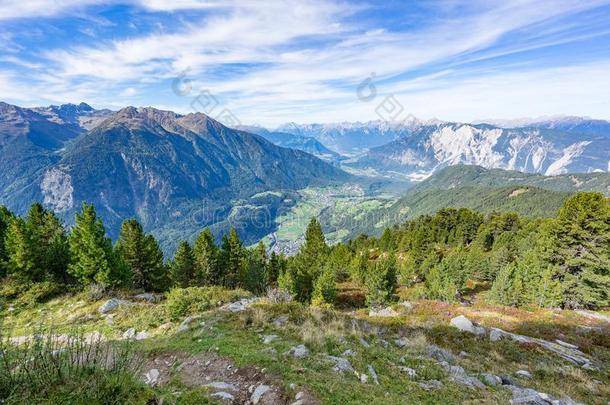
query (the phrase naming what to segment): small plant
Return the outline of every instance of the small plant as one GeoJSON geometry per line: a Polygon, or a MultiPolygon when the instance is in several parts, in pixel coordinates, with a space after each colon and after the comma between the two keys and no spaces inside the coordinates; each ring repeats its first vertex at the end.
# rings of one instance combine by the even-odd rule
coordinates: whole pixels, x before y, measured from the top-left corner
{"type": "Polygon", "coordinates": [[[205,311],[223,304],[252,296],[249,292],[240,289],[232,290],[217,286],[211,286],[209,287],[200,287],[178,288],[173,289],[168,293],[164,304],[170,315],[173,319],[178,319],[187,315],[205,311]]]}
{"type": "Polygon", "coordinates": [[[104,341],[100,335],[58,335],[51,332],[33,335],[18,344],[5,337],[0,337],[0,403],[82,403],[129,403],[144,395],[146,389],[137,378],[139,367],[137,359],[130,345],[126,342],[114,343],[104,341]]]}

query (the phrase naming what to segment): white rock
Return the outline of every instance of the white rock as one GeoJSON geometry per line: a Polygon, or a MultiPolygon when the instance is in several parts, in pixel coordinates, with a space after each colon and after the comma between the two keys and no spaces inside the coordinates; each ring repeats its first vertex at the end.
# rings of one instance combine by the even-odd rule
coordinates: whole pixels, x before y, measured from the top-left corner
{"type": "Polygon", "coordinates": [[[400,366],[399,367],[400,371],[408,375],[409,378],[414,379],[417,375],[416,370],[413,369],[408,367],[400,366]]]}
{"type": "Polygon", "coordinates": [[[134,296],[133,295],[133,299],[144,301],[151,303],[159,302],[163,299],[163,295],[159,294],[147,293],[141,293],[143,294],[138,294],[134,296]]]}
{"type": "Polygon", "coordinates": [[[270,391],[271,387],[267,385],[261,384],[255,389],[251,397],[251,400],[254,405],[258,404],[263,396],[265,394],[269,391],[270,391]]]}
{"type": "Polygon", "coordinates": [[[397,347],[402,348],[406,347],[409,343],[409,340],[405,337],[400,337],[402,338],[395,339],[395,341],[394,342],[397,347]]]}
{"type": "Polygon", "coordinates": [[[263,344],[269,344],[274,341],[278,339],[279,337],[276,335],[267,335],[263,336],[263,344]]]}
{"type": "Polygon", "coordinates": [[[139,341],[147,339],[149,336],[149,334],[145,331],[139,331],[135,336],[135,340],[139,341]]]}
{"type": "Polygon", "coordinates": [[[210,395],[212,397],[218,398],[229,402],[233,402],[235,398],[234,397],[234,396],[229,393],[222,391],[218,391],[220,392],[216,392],[210,395]]]}
{"type": "Polygon", "coordinates": [[[350,372],[355,372],[349,360],[345,359],[345,358],[328,355],[327,356],[327,357],[330,361],[334,363],[334,365],[333,369],[336,371],[341,373],[349,371],[350,372]]]}
{"type": "Polygon", "coordinates": [[[462,331],[471,333],[477,335],[481,335],[485,333],[485,329],[481,327],[476,326],[466,317],[461,315],[450,320],[450,324],[455,327],[462,331]]]}
{"type": "Polygon", "coordinates": [[[157,384],[160,374],[160,373],[158,369],[150,369],[145,375],[145,383],[150,386],[154,386],[157,384]]]}
{"type": "Polygon", "coordinates": [[[122,334],[123,339],[128,339],[126,340],[133,339],[136,337],[136,330],[133,328],[129,328],[122,334]]]}
{"type": "Polygon", "coordinates": [[[558,339],[555,339],[555,342],[558,344],[567,348],[574,349],[579,349],[579,347],[575,345],[568,343],[558,339]]]}
{"type": "Polygon", "coordinates": [[[489,337],[490,341],[495,342],[501,340],[503,337],[503,335],[501,331],[495,328],[492,328],[490,332],[489,337]]]}
{"type": "Polygon", "coordinates": [[[242,312],[246,310],[253,304],[259,301],[259,298],[255,298],[245,299],[245,298],[232,303],[226,305],[221,308],[235,313],[238,312],[242,312]]]}
{"type": "Polygon", "coordinates": [[[361,375],[360,373],[360,379],[361,383],[366,384],[368,381],[368,375],[366,373],[362,373],[361,375]]]}
{"type": "Polygon", "coordinates": [[[289,316],[287,315],[279,315],[273,322],[273,324],[277,327],[281,327],[288,322],[289,318],[289,316]]]}
{"type": "Polygon", "coordinates": [[[374,383],[377,385],[379,385],[378,377],[376,372],[372,366],[373,365],[367,365],[367,368],[372,378],[374,383]]]}
{"type": "Polygon", "coordinates": [[[293,356],[297,358],[301,358],[305,357],[309,355],[309,350],[305,345],[301,344],[302,345],[294,346],[286,353],[293,356]]]}
{"type": "Polygon", "coordinates": [[[532,377],[531,373],[526,370],[518,370],[515,374],[523,378],[531,379],[532,377]]]}
{"type": "Polygon", "coordinates": [[[359,341],[362,346],[369,349],[370,345],[364,338],[360,337],[359,336],[359,341]]]}
{"type": "Polygon", "coordinates": [[[102,305],[98,308],[98,312],[102,314],[106,314],[112,311],[121,305],[132,304],[132,303],[128,301],[122,300],[115,298],[113,298],[108,300],[102,305]]]}

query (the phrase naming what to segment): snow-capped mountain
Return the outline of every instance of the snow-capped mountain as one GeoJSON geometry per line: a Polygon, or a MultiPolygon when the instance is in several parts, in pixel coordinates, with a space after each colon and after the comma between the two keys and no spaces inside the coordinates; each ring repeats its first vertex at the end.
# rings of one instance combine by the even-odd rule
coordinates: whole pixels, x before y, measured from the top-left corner
{"type": "Polygon", "coordinates": [[[588,134],[533,127],[517,128],[505,128],[484,124],[478,125],[451,123],[425,125],[409,133],[400,139],[379,147],[371,149],[368,153],[349,164],[353,168],[386,175],[392,173],[415,180],[421,180],[441,168],[458,164],[478,165],[487,168],[497,168],[550,175],[581,172],[610,171],[610,137],[604,134],[588,134]]]}
{"type": "Polygon", "coordinates": [[[484,120],[479,123],[485,123],[503,128],[528,128],[553,129],[573,133],[610,136],[610,121],[595,119],[587,117],[569,116],[548,116],[550,117],[529,118],[525,118],[513,120],[484,120]]]}
{"type": "Polygon", "coordinates": [[[365,122],[350,122],[319,124],[302,124],[288,123],[281,126],[274,131],[288,133],[314,138],[330,149],[344,155],[355,155],[363,153],[372,148],[380,146],[404,137],[424,125],[429,125],[437,122],[422,121],[410,115],[407,119],[399,122],[389,122],[380,120],[365,122]]]}

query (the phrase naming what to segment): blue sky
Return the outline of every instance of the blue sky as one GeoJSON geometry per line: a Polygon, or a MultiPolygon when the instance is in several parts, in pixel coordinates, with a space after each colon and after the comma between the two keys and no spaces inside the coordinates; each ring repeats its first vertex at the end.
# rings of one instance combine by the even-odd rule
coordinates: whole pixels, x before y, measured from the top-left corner
{"type": "Polygon", "coordinates": [[[344,2],[333,1],[99,0],[0,0],[0,100],[24,106],[86,102],[97,108],[117,109],[126,105],[151,106],[187,113],[195,109],[220,117],[228,110],[240,123],[273,126],[289,121],[304,122],[366,121],[376,119],[378,107],[389,96],[416,117],[464,121],[492,118],[510,118],[565,114],[610,119],[610,0],[565,1],[559,0],[452,0],[344,2]],[[377,93],[369,102],[357,97],[357,88],[369,77],[377,93]]]}

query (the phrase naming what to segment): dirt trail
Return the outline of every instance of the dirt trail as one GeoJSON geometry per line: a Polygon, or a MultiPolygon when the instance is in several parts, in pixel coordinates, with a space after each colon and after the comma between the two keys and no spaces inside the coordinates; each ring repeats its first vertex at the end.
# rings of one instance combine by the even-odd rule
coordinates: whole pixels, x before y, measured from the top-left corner
{"type": "Polygon", "coordinates": [[[143,367],[143,379],[152,385],[162,386],[168,383],[171,378],[177,376],[184,385],[191,388],[205,387],[209,389],[212,397],[231,404],[291,405],[316,405],[320,403],[309,393],[305,389],[295,388],[294,393],[287,393],[277,378],[272,377],[256,366],[236,367],[230,359],[208,352],[193,354],[182,352],[161,353],[153,358],[146,361],[143,367]]]}

